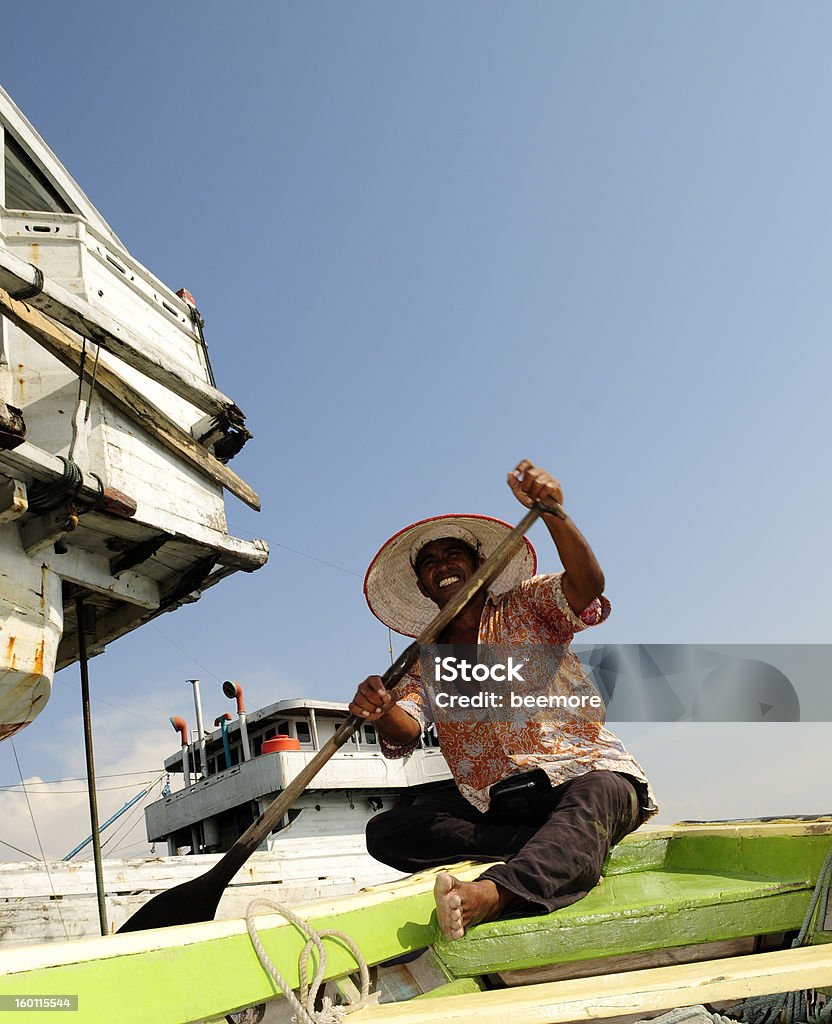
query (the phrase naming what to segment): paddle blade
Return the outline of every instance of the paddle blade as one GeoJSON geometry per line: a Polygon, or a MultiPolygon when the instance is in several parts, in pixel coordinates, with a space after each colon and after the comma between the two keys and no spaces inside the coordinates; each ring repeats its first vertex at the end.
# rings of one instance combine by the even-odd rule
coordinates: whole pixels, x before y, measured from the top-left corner
{"type": "Polygon", "coordinates": [[[155,895],[118,929],[118,933],[123,933],[213,920],[226,883],[225,877],[214,877],[213,869],[202,875],[155,895]]]}

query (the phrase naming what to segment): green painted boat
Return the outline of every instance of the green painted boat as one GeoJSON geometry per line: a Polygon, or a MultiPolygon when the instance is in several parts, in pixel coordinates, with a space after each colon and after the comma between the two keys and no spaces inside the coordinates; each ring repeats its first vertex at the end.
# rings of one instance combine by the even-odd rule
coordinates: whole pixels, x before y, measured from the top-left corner
{"type": "MultiPolygon", "coordinates": [[[[558,1015],[552,1007],[577,999],[582,987],[595,999],[609,989],[611,1007],[593,1006],[597,1016],[615,1016],[610,1008],[639,1006],[637,992],[655,1009],[701,1002],[711,983],[723,998],[741,998],[753,991],[781,991],[796,978],[792,988],[832,986],[832,917],[828,896],[820,907],[814,948],[782,951],[803,922],[820,870],[832,847],[832,816],[819,818],[715,823],[684,823],[668,828],[646,828],[628,837],[611,852],[600,884],[583,901],[545,916],[501,920],[476,926],[459,942],[442,942],[437,931],[432,893],[435,872],[428,872],[349,896],[292,907],[317,930],[336,928],[353,937],[368,964],[376,965],[381,1004],[352,1013],[350,1021],[411,1020],[496,1019],[512,996],[524,1007],[522,1021],[578,1019],[558,1015]],[[401,997],[399,1006],[384,1001],[401,997]]],[[[229,921],[10,949],[0,954],[0,1006],[7,996],[77,995],[79,1010],[69,1018],[42,1009],[36,1019],[43,1024],[53,1021],[179,1024],[224,1018],[224,1014],[273,999],[277,990],[258,960],[243,921],[229,921]]],[[[298,956],[306,939],[280,916],[266,914],[256,921],[265,950],[293,989],[298,987],[298,956]]],[[[353,956],[342,943],[327,939],[327,979],[345,979],[357,970],[353,956]]],[[[461,878],[475,878],[484,866],[471,864],[453,868],[461,878]]]]}

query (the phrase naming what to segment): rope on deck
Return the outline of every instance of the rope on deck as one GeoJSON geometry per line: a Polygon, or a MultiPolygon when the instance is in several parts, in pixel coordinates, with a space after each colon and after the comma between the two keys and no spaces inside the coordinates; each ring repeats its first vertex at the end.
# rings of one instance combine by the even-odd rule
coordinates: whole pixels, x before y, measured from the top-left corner
{"type": "Polygon", "coordinates": [[[335,929],[325,929],[318,931],[284,905],[260,897],[249,904],[246,913],[246,922],[248,933],[261,964],[282,992],[294,1010],[298,1024],[340,1024],[345,1015],[363,1007],[369,998],[369,969],[355,941],[343,932],[335,929]],[[271,961],[262,944],[254,922],[255,913],[257,909],[274,911],[296,926],[308,939],[300,954],[298,964],[299,991],[297,997],[285,979],[271,961]],[[359,999],[344,1005],[335,1006],[329,997],[323,997],[323,1007],[320,1011],[315,1009],[315,1003],[325,975],[327,958],[323,942],[324,937],[336,938],[350,949],[359,968],[361,980],[361,991],[359,999]],[[313,947],[318,951],[318,967],[310,987],[307,982],[307,963],[313,947]]]}
{"type": "Polygon", "coordinates": [[[637,1024],[736,1024],[736,1021],[729,1017],[709,1011],[704,1005],[698,1004],[693,1006],[677,1008],[658,1017],[637,1022],[637,1024]]]}
{"type": "MultiPolygon", "coordinates": [[[[832,998],[821,1007],[815,990],[805,990],[749,998],[731,1010],[731,1016],[748,1024],[832,1024],[832,998]]],[[[830,849],[820,871],[800,932],[792,943],[792,948],[797,948],[811,943],[820,922],[820,909],[829,906],[830,885],[832,881],[832,849],[830,849]]]]}

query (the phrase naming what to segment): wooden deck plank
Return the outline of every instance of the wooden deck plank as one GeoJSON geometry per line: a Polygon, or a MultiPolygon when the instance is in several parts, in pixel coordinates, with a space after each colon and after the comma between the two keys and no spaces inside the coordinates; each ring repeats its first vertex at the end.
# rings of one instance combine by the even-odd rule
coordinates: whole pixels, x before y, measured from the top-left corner
{"type": "Polygon", "coordinates": [[[678,1007],[829,985],[832,981],[832,946],[819,946],[625,973],[465,995],[372,1007],[350,1014],[350,1024],[468,1024],[504,1024],[508,1020],[521,1021],[525,1024],[563,1024],[570,1021],[605,1019],[628,1014],[644,1014],[678,1007]]]}

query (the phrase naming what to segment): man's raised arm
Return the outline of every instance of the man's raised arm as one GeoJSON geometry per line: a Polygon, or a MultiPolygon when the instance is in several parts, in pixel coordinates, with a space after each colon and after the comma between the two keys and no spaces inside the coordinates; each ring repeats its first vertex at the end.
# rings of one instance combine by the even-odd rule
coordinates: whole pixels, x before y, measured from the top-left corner
{"type": "MultiPolygon", "coordinates": [[[[590,546],[570,518],[562,519],[556,516],[544,515],[543,519],[555,543],[564,571],[562,586],[565,597],[575,614],[580,615],[604,590],[604,574],[590,546]]],[[[554,501],[563,504],[563,492],[560,482],[546,471],[535,466],[528,460],[522,460],[508,475],[508,484],[517,498],[525,507],[530,508],[535,501],[554,501]]]]}

